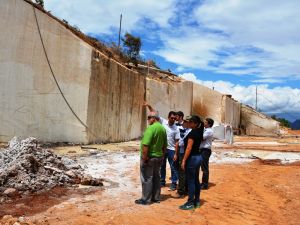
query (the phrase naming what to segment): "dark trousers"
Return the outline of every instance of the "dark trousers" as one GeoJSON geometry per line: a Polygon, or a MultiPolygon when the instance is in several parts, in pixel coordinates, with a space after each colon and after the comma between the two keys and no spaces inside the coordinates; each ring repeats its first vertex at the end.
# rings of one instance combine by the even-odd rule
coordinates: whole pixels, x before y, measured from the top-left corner
{"type": "Polygon", "coordinates": [[[199,155],[191,155],[187,161],[186,168],[186,176],[188,187],[188,199],[187,204],[192,204],[192,205],[196,204],[200,202],[200,193],[201,187],[199,179],[199,174],[200,168],[202,161],[202,157],[199,153],[199,155]]]}
{"type": "Polygon", "coordinates": [[[167,152],[164,157],[161,168],[161,184],[164,185],[166,184],[166,164],[167,160],[168,160],[171,170],[171,178],[172,184],[176,186],[177,185],[178,177],[178,161],[175,161],[174,163],[173,157],[174,159],[175,151],[173,150],[168,150],[167,148],[167,152]]]}
{"type": "Polygon", "coordinates": [[[150,158],[145,164],[141,159],[140,166],[140,174],[142,186],[142,198],[145,202],[149,203],[152,201],[160,201],[160,195],[161,191],[160,182],[160,170],[162,162],[162,157],[158,158],[150,158]]]}
{"type": "Polygon", "coordinates": [[[203,159],[201,166],[201,169],[203,173],[202,179],[202,183],[203,187],[208,187],[209,177],[209,159],[211,155],[211,149],[203,148],[201,150],[202,159],[203,159]]]}
{"type": "Polygon", "coordinates": [[[178,175],[179,179],[178,184],[178,194],[183,195],[181,194],[185,194],[187,190],[186,185],[187,187],[185,171],[181,168],[182,161],[184,156],[184,153],[179,153],[178,158],[179,164],[178,175]]]}

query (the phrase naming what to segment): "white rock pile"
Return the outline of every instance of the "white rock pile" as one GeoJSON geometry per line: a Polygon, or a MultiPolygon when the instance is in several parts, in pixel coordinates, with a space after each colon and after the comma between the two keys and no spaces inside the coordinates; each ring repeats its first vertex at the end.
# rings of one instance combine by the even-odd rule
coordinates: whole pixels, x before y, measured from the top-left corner
{"type": "Polygon", "coordinates": [[[8,149],[0,149],[0,195],[11,197],[24,193],[30,193],[48,190],[56,186],[65,186],[75,184],[83,183],[86,185],[90,185],[101,186],[102,184],[101,179],[95,179],[89,176],[84,175],[83,170],[75,161],[66,157],[57,156],[50,150],[40,148],[36,139],[31,137],[21,140],[15,136],[10,142],[8,149]]]}

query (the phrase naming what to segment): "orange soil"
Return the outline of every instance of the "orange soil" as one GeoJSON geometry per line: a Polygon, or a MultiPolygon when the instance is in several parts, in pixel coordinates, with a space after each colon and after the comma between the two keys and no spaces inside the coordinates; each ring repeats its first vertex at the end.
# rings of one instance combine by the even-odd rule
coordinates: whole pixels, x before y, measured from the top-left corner
{"type": "MultiPolygon", "coordinates": [[[[89,199],[85,200],[82,195],[72,196],[78,199],[74,204],[69,203],[62,207],[49,207],[47,211],[35,215],[31,217],[31,221],[37,224],[154,224],[299,224],[300,218],[298,211],[300,204],[300,171],[298,166],[263,165],[257,162],[256,163],[241,165],[214,165],[211,170],[212,176],[210,190],[202,191],[201,196],[202,204],[201,208],[193,211],[182,211],[178,209],[179,204],[184,203],[185,199],[179,199],[172,197],[173,194],[165,188],[162,191],[162,203],[148,206],[140,206],[134,204],[134,199],[138,198],[140,193],[137,193],[133,196],[126,193],[120,193],[118,197],[113,197],[108,193],[105,194],[101,191],[89,195],[89,199]]],[[[45,206],[51,199],[41,201],[38,199],[31,199],[31,207],[36,209],[36,213],[40,207],[45,211],[45,206]]],[[[16,209],[21,206],[15,205],[16,212],[15,216],[26,215],[30,214],[30,210],[25,210],[21,212],[16,209]]],[[[133,181],[139,186],[139,179],[134,177],[133,181]]],[[[138,168],[133,168],[133,172],[138,176],[138,168]]]]}
{"type": "MultiPolygon", "coordinates": [[[[162,200],[160,204],[154,204],[147,206],[135,205],[134,200],[140,197],[139,165],[135,165],[130,171],[126,171],[126,176],[130,177],[133,184],[137,187],[136,192],[127,192],[111,188],[96,191],[84,192],[62,192],[58,191],[42,197],[37,196],[17,202],[0,205],[0,216],[10,214],[16,217],[23,215],[27,216],[35,224],[60,224],[64,225],[77,224],[162,224],[295,224],[299,224],[300,218],[298,211],[300,207],[300,170],[299,163],[291,165],[265,164],[261,161],[256,161],[249,164],[233,165],[211,165],[211,181],[210,188],[201,192],[201,208],[191,211],[178,210],[178,206],[184,203],[186,199],[179,199],[174,197],[174,192],[170,192],[167,187],[162,189],[162,200]]],[[[0,224],[5,224],[6,220],[0,219],[0,224]]]]}

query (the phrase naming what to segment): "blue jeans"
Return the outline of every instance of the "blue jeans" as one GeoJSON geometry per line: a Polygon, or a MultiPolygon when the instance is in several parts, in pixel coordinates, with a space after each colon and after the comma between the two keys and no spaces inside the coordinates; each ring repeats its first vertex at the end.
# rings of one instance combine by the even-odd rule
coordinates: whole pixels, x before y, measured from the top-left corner
{"type": "Polygon", "coordinates": [[[191,155],[187,161],[186,168],[186,177],[188,185],[188,199],[187,204],[193,204],[193,205],[200,202],[200,193],[201,187],[199,179],[199,174],[200,168],[202,161],[202,157],[199,153],[199,155],[191,155]]]}
{"type": "Polygon", "coordinates": [[[176,151],[167,149],[167,153],[165,154],[161,168],[161,184],[164,185],[166,184],[166,164],[167,158],[170,165],[171,171],[171,180],[173,185],[177,185],[178,177],[178,160],[174,162],[173,159],[176,151]]]}

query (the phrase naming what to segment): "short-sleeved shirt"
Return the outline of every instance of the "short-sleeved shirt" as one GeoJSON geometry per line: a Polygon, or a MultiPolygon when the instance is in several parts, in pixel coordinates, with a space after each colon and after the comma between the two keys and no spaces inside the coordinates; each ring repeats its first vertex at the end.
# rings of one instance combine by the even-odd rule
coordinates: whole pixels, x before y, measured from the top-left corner
{"type": "Polygon", "coordinates": [[[147,145],[149,149],[148,150],[148,156],[151,157],[162,157],[163,155],[163,148],[167,146],[167,137],[165,128],[158,122],[156,122],[151,125],[147,127],[143,135],[143,137],[141,143],[141,155],[142,153],[142,147],[143,145],[147,145]]]}
{"type": "Polygon", "coordinates": [[[195,128],[197,129],[192,129],[189,133],[184,139],[184,143],[185,149],[187,148],[188,140],[188,139],[192,139],[194,140],[192,148],[190,155],[195,155],[200,153],[199,149],[201,141],[202,141],[203,137],[203,128],[195,128]]]}
{"type": "Polygon", "coordinates": [[[201,142],[200,149],[203,148],[211,149],[212,144],[213,140],[213,129],[209,127],[210,128],[205,128],[204,130],[203,137],[203,141],[201,142]]]}
{"type": "Polygon", "coordinates": [[[166,130],[167,136],[167,142],[168,144],[167,149],[170,150],[174,150],[175,152],[175,148],[176,140],[179,140],[180,136],[179,128],[175,125],[175,123],[171,126],[169,125],[168,120],[164,119],[165,118],[160,117],[160,121],[162,125],[163,125],[166,130]]]}

